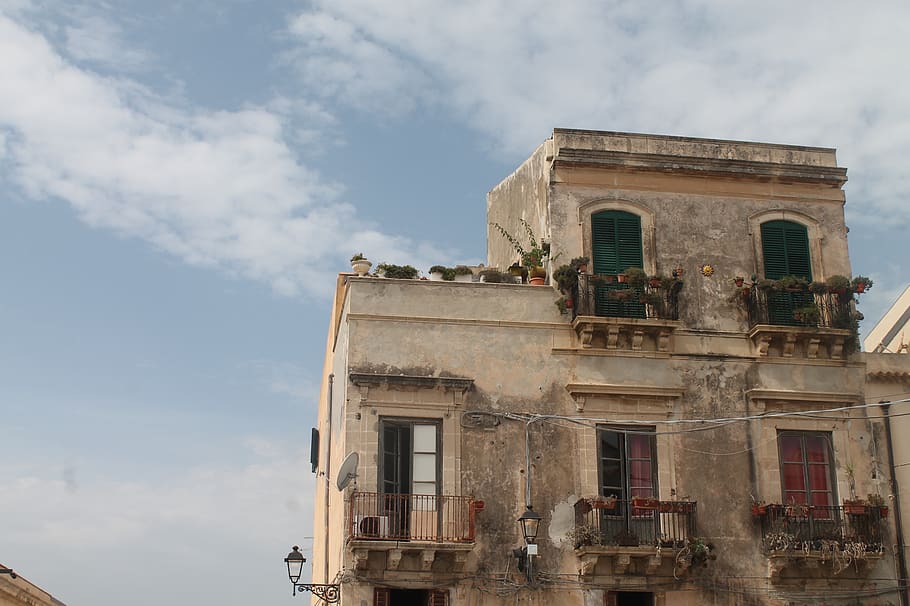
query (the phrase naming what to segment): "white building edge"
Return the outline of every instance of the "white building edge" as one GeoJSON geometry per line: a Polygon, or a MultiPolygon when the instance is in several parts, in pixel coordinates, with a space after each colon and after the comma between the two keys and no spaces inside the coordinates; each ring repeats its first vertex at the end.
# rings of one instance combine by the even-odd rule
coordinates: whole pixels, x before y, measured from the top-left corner
{"type": "Polygon", "coordinates": [[[864,351],[875,353],[910,353],[910,284],[902,293],[870,332],[863,342],[864,351]]]}

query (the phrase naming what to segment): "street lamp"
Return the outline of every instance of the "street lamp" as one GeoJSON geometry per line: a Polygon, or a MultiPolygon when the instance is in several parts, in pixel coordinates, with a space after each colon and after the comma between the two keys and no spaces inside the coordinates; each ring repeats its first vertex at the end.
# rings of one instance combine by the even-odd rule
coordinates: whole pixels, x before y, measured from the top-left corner
{"type": "Polygon", "coordinates": [[[17,578],[17,574],[10,568],[6,568],[0,567],[0,574],[9,574],[12,579],[16,579],[17,578]]]}
{"type": "Polygon", "coordinates": [[[513,554],[519,559],[519,570],[523,570],[529,583],[533,582],[533,556],[538,555],[538,547],[536,542],[541,520],[541,516],[532,509],[531,505],[527,505],[527,510],[517,519],[521,526],[522,534],[526,544],[524,548],[513,550],[513,554]]]}
{"type": "Polygon", "coordinates": [[[534,512],[531,506],[527,505],[526,511],[522,514],[518,520],[521,525],[523,536],[527,544],[535,544],[539,529],[541,517],[538,513],[534,512]]]}
{"type": "Polygon", "coordinates": [[[307,591],[312,593],[322,600],[328,603],[338,603],[340,596],[340,588],[338,584],[313,584],[299,583],[299,581],[306,558],[300,553],[298,546],[294,546],[292,550],[285,559],[288,571],[288,575],[293,587],[292,595],[296,595],[296,591],[307,591]]]}

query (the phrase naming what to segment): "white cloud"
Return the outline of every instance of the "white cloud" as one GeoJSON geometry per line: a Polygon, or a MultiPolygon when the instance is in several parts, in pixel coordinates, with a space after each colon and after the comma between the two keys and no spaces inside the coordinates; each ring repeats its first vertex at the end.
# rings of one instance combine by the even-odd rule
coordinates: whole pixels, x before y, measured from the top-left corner
{"type": "Polygon", "coordinates": [[[126,43],[122,29],[115,23],[99,15],[79,15],[75,23],[64,28],[67,52],[75,59],[97,64],[105,67],[131,71],[147,67],[152,59],[148,53],[132,48],[126,43]]]}
{"type": "Polygon", "coordinates": [[[339,200],[340,186],[326,181],[299,162],[286,139],[289,128],[288,113],[313,115],[316,130],[332,119],[318,104],[277,103],[281,111],[256,106],[230,111],[204,110],[163,99],[133,80],[106,77],[68,62],[44,37],[9,18],[0,18],[0,135],[6,142],[6,175],[34,199],[61,198],[75,207],[86,222],[145,240],[193,265],[209,266],[270,283],[276,291],[290,296],[303,291],[325,295],[333,289],[332,275],[344,265],[353,248],[370,250],[386,259],[412,259],[413,242],[378,232],[357,219],[353,207],[339,200]]]}
{"type": "MultiPolygon", "coordinates": [[[[274,601],[288,591],[286,574],[281,579],[282,559],[291,545],[310,533],[312,514],[312,478],[306,466],[288,463],[307,459],[307,454],[256,436],[243,439],[241,445],[255,455],[255,460],[236,467],[208,466],[177,470],[161,478],[143,476],[141,468],[132,479],[124,480],[99,475],[97,466],[68,464],[62,468],[32,465],[17,476],[8,472],[0,477],[0,510],[5,518],[4,551],[18,570],[69,603],[90,603],[99,599],[98,591],[105,591],[105,603],[158,604],[173,601],[174,586],[183,592],[198,593],[204,602],[228,597],[249,603],[269,594],[274,601]],[[234,561],[242,563],[244,582],[224,576],[234,561]],[[139,591],[137,585],[137,567],[144,570],[145,583],[139,591]],[[168,583],[153,582],[160,574],[168,576],[168,583]],[[106,562],[104,567],[83,565],[87,562],[106,562]],[[79,595],[94,586],[96,595],[79,595]]],[[[183,595],[178,602],[191,601],[183,595]]]]}
{"type": "Polygon", "coordinates": [[[910,185],[902,163],[910,152],[910,84],[896,77],[910,48],[903,25],[910,17],[910,4],[887,1],[868,6],[851,3],[755,3],[696,0],[675,3],[578,1],[555,6],[542,0],[512,4],[497,2],[384,2],[380,0],[321,1],[292,21],[291,31],[299,37],[311,63],[330,61],[334,69],[306,75],[320,78],[341,102],[376,109],[404,83],[432,84],[433,91],[401,90],[402,97],[443,103],[518,159],[531,151],[555,125],[834,146],[841,147],[841,163],[852,168],[850,191],[856,202],[910,220],[910,185]],[[365,74],[371,84],[369,89],[358,88],[365,74]]]}

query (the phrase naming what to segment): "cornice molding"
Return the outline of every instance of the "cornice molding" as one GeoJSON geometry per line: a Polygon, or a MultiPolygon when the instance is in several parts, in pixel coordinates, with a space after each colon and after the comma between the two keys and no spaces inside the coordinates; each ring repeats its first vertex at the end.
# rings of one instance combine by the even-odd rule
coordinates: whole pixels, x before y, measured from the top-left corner
{"type": "Polygon", "coordinates": [[[767,180],[823,184],[839,188],[847,182],[846,168],[740,160],[706,158],[644,153],[636,153],[568,148],[561,148],[553,163],[554,168],[564,167],[568,168],[583,167],[610,168],[622,170],[690,174],[702,176],[724,177],[768,181],[767,180]]]}

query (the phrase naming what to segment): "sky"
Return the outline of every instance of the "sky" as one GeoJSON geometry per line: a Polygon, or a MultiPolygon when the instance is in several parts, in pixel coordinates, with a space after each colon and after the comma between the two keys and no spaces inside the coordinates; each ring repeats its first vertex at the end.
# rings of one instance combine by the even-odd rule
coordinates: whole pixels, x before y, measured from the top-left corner
{"type": "Polygon", "coordinates": [[[638,1],[370,0],[84,0],[78,1],[0,0],[0,461],[0,560],[71,606],[294,603],[282,560],[294,543],[311,551],[313,477],[308,456],[335,276],[354,254],[420,268],[485,260],[485,194],[559,127],[637,132],[834,147],[849,176],[846,210],[853,270],[876,281],[861,303],[867,331],[910,281],[905,232],[910,224],[910,81],[902,77],[910,50],[910,2],[682,0],[638,1]]]}

